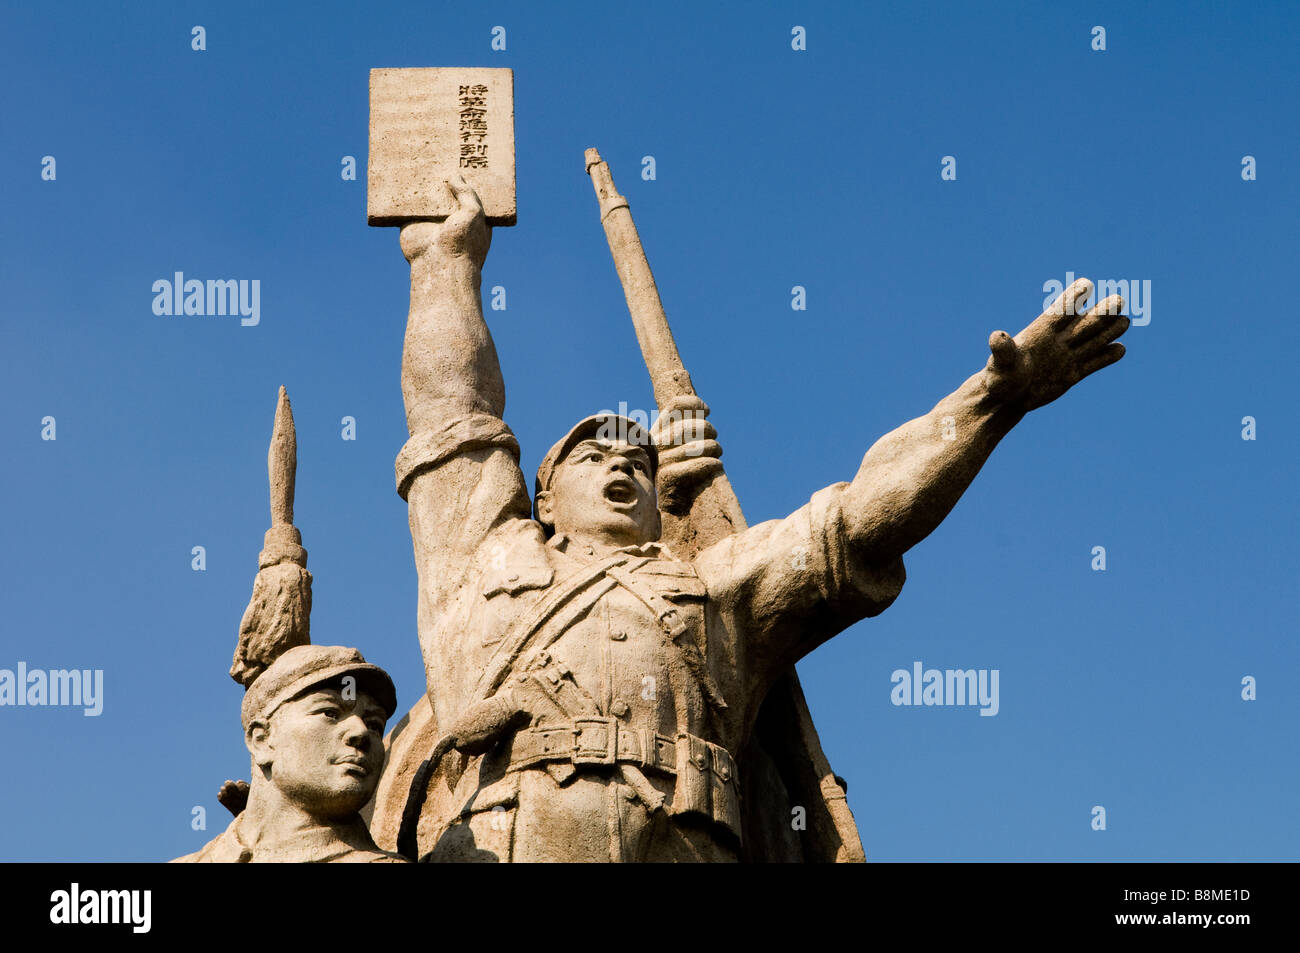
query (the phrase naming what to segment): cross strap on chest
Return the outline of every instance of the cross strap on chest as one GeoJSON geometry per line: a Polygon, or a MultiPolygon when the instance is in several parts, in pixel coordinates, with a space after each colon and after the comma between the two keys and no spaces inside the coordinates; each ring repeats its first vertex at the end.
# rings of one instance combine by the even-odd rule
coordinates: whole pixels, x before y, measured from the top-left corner
{"type": "MultiPolygon", "coordinates": [[[[552,586],[532,608],[515,619],[495,650],[476,686],[474,697],[479,700],[490,696],[506,679],[520,657],[528,650],[538,634],[562,609],[575,619],[596,603],[615,584],[606,578],[607,571],[631,562],[635,566],[643,565],[648,559],[636,559],[626,554],[619,554],[586,566],[552,586]]],[[[551,626],[554,640],[567,626],[551,626]]]]}
{"type": "Polygon", "coordinates": [[[605,570],[605,575],[612,579],[642,603],[654,614],[664,633],[666,644],[681,656],[691,674],[696,680],[706,701],[717,711],[726,709],[727,705],[718,687],[708,671],[705,661],[686,624],[678,607],[666,599],[646,581],[625,567],[612,566],[605,570]]]}
{"type": "MultiPolygon", "coordinates": [[[[634,573],[652,560],[623,553],[602,559],[582,568],[552,586],[540,600],[513,621],[485,667],[464,717],[474,716],[480,707],[492,704],[493,697],[517,667],[520,659],[528,654],[527,668],[577,620],[610,591],[620,585],[653,613],[663,632],[665,646],[677,653],[695,679],[706,702],[717,711],[727,707],[678,608],[657,592],[652,586],[634,573]],[[541,641],[538,637],[543,632],[549,633],[541,641]]],[[[415,848],[415,828],[427,794],[427,787],[443,756],[457,745],[455,728],[439,740],[430,756],[414,774],[398,837],[399,851],[411,857],[415,848]]],[[[726,781],[731,781],[734,799],[733,766],[728,762],[726,781]]],[[[628,763],[626,773],[635,773],[634,766],[628,763]]],[[[503,730],[510,719],[501,718],[503,730]]],[[[685,778],[679,774],[679,788],[685,778]]]]}

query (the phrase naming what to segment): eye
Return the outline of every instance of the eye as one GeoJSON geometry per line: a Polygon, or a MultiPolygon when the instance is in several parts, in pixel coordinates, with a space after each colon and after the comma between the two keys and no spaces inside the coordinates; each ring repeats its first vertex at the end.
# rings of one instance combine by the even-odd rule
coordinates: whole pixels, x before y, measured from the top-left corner
{"type": "Polygon", "coordinates": [[[645,473],[648,469],[644,462],[637,460],[634,463],[634,467],[641,472],[645,473]]]}
{"type": "Polygon", "coordinates": [[[373,718],[366,721],[368,729],[376,733],[382,733],[385,725],[385,722],[376,718],[373,718]]]}
{"type": "Polygon", "coordinates": [[[339,713],[339,708],[332,706],[318,709],[312,714],[322,715],[328,720],[332,721],[337,720],[339,713]]]}

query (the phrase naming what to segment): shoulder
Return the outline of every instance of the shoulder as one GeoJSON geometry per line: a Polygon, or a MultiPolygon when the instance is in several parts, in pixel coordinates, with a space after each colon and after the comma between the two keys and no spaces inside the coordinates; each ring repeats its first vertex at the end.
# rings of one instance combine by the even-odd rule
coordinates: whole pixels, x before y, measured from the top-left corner
{"type": "Polygon", "coordinates": [[[382,851],[377,849],[373,850],[361,849],[363,850],[353,850],[339,856],[332,858],[331,862],[342,863],[364,863],[369,864],[374,863],[403,864],[412,863],[409,859],[398,854],[382,851]]]}
{"type": "Polygon", "coordinates": [[[647,582],[661,595],[671,599],[703,599],[709,595],[705,583],[697,569],[695,563],[677,558],[664,547],[656,556],[634,570],[634,574],[647,582]]]}
{"type": "Polygon", "coordinates": [[[382,850],[377,846],[362,819],[358,816],[348,823],[328,830],[328,838],[332,843],[334,850],[324,846],[318,855],[312,859],[333,863],[410,863],[408,859],[397,854],[382,850]]]}
{"type": "Polygon", "coordinates": [[[239,818],[235,818],[225,831],[215,837],[197,851],[173,859],[168,863],[204,863],[237,862],[242,849],[233,829],[239,818]]]}

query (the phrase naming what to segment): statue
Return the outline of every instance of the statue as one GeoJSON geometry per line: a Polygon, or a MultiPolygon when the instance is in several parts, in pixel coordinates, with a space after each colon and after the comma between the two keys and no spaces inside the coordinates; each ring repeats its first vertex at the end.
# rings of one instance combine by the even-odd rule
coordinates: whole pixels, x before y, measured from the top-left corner
{"type": "Polygon", "coordinates": [[[377,849],[359,812],[374,794],[384,762],[383,731],[396,706],[394,688],[384,670],[367,663],[357,650],[335,646],[302,645],[286,650],[249,686],[240,711],[253,768],[246,803],[226,830],[196,852],[176,862],[404,862],[404,858],[377,849]]]}
{"type": "Polygon", "coordinates": [[[307,553],[302,546],[301,533],[293,524],[296,481],[296,435],[290,402],[285,388],[280,386],[271,442],[268,452],[268,471],[272,524],[265,535],[252,597],[241,621],[238,641],[229,675],[247,689],[260,673],[287,649],[310,643],[311,573],[306,569],[307,553]]]}
{"type": "MultiPolygon", "coordinates": [[[[791,669],[796,661],[847,627],[888,608],[904,584],[903,554],[940,525],[999,441],[1018,421],[1124,354],[1117,339],[1129,327],[1118,295],[1081,312],[1092,285],[1081,279],[1016,336],[994,331],[985,364],[927,414],[882,437],[868,450],[853,480],[821,489],[789,517],[746,528],[722,471],[717,435],[676,354],[645,262],[621,197],[593,150],[586,159],[663,414],[650,435],[628,419],[601,414],[579,422],[544,456],[529,500],[516,440],[504,421],[505,385],[481,307],[480,280],[492,233],[477,191],[459,174],[446,178],[451,215],[402,223],[400,244],[411,268],[411,301],[402,361],[402,386],[410,438],[396,459],[397,488],[407,505],[419,579],[418,625],[429,695],[390,736],[390,766],[378,793],[371,829],[378,842],[430,861],[721,861],[808,858],[788,826],[792,784],[779,756],[795,749],[824,762],[791,669]]],[[[817,791],[828,818],[815,859],[862,859],[840,781],[824,771],[817,791]]]]}
{"type": "Polygon", "coordinates": [[[311,574],[306,570],[307,554],[292,520],[297,442],[286,390],[281,386],[268,459],[272,520],[261,555],[252,599],[242,621],[230,675],[246,688],[240,716],[252,765],[252,783],[227,781],[218,798],[236,816],[227,829],[199,850],[173,862],[405,862],[399,855],[378,850],[360,813],[376,791],[385,760],[383,731],[397,704],[392,679],[353,648],[310,645],[311,574]]]}

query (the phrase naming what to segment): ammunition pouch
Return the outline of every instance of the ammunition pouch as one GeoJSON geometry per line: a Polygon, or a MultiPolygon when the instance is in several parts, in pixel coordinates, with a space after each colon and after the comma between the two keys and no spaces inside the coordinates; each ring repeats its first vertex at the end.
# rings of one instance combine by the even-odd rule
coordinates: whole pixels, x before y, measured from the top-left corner
{"type": "Polygon", "coordinates": [[[739,790],[734,760],[723,747],[689,734],[678,733],[676,783],[673,799],[672,814],[695,814],[704,816],[725,827],[739,840],[742,827],[739,799],[739,790]]]}

